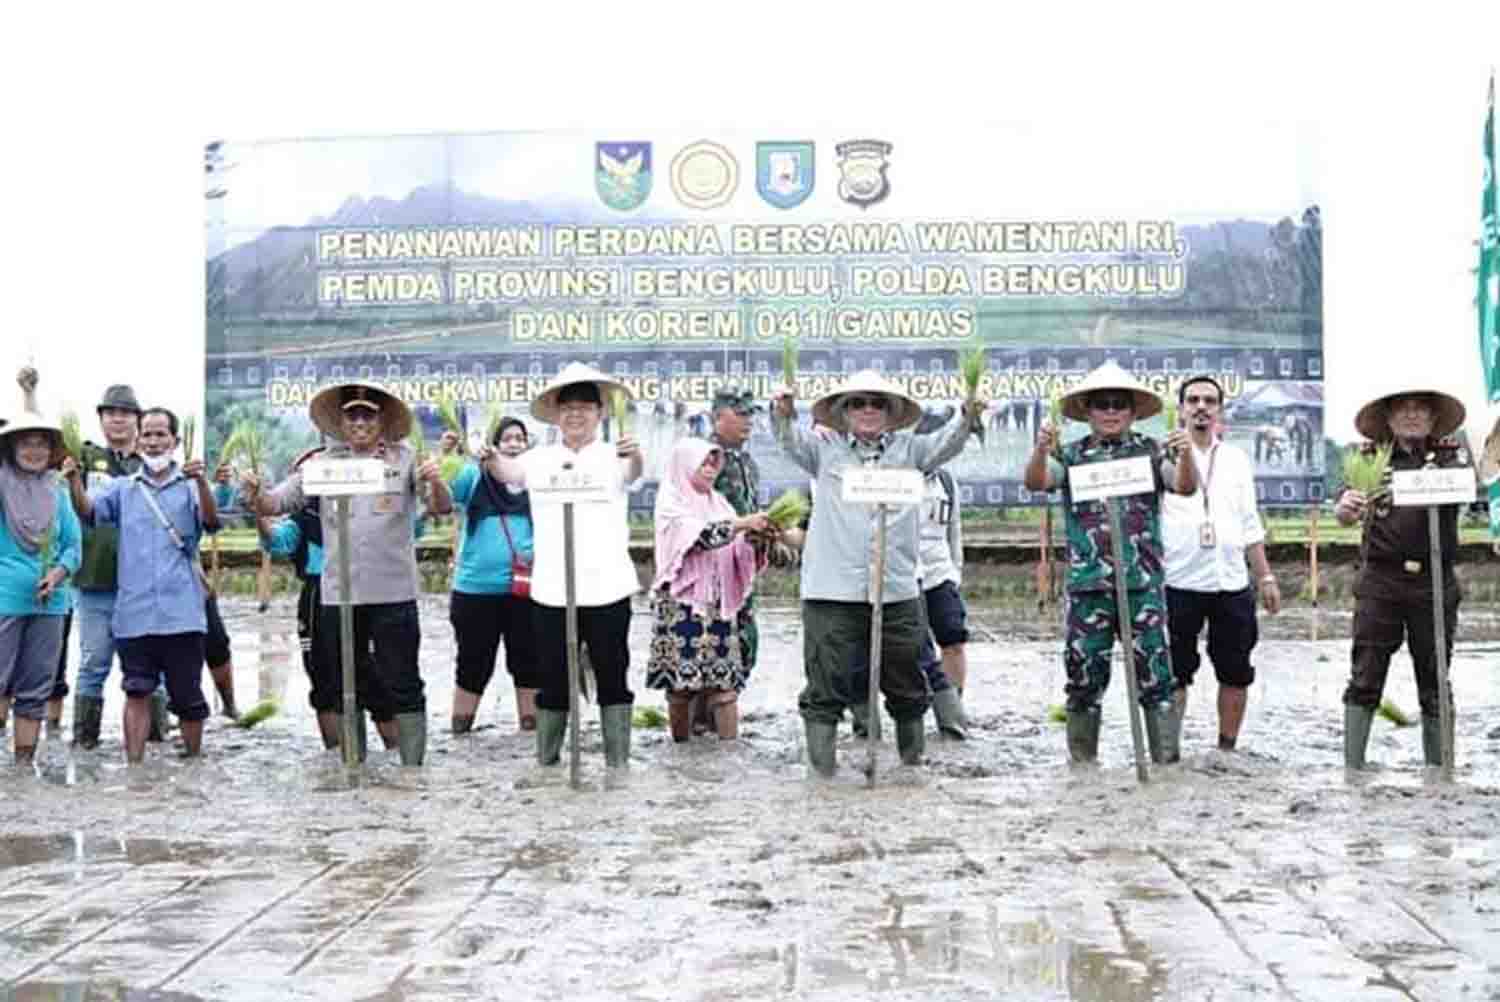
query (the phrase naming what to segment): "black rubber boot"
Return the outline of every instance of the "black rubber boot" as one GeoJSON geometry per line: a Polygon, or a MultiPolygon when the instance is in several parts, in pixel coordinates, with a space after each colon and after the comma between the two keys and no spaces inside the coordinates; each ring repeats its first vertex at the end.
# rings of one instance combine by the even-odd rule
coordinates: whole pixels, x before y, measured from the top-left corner
{"type": "Polygon", "coordinates": [[[97,748],[104,707],[104,699],[78,694],[74,700],[73,740],[75,745],[84,749],[97,748]]]}
{"type": "Polygon", "coordinates": [[[1357,706],[1345,704],[1344,741],[1345,768],[1355,770],[1364,768],[1366,763],[1366,749],[1376,710],[1372,707],[1357,706]]]}
{"type": "Polygon", "coordinates": [[[1102,718],[1100,712],[1096,710],[1077,711],[1069,709],[1067,713],[1067,732],[1068,748],[1071,761],[1075,763],[1097,762],[1099,736],[1102,718]]]}

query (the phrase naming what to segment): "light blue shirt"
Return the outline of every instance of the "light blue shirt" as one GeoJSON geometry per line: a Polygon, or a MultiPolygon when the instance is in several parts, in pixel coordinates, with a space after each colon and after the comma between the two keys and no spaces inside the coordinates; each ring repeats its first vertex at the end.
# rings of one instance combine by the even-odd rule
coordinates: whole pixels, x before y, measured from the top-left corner
{"type": "Polygon", "coordinates": [[[484,516],[470,532],[467,507],[481,486],[480,472],[477,464],[469,463],[454,478],[451,488],[456,520],[464,533],[461,556],[454,577],[453,590],[464,594],[483,595],[508,594],[511,585],[513,552],[511,542],[524,560],[529,563],[534,559],[533,527],[530,518],[517,514],[504,516],[504,531],[497,516],[484,516]]]}
{"type": "MultiPolygon", "coordinates": [[[[303,534],[297,523],[291,519],[284,519],[271,528],[268,539],[262,540],[262,546],[270,556],[288,558],[294,556],[302,542],[303,534]]],[[[304,567],[301,572],[307,576],[319,576],[323,573],[324,559],[322,547],[316,543],[309,543],[304,567]]]]}
{"type": "MultiPolygon", "coordinates": [[[[36,588],[44,572],[41,553],[30,553],[21,548],[5,521],[3,507],[0,507],[0,572],[0,616],[63,615],[71,608],[70,589],[65,582],[55,590],[45,605],[37,605],[36,588]]],[[[65,489],[59,485],[57,493],[56,537],[53,542],[48,567],[63,566],[70,576],[77,571],[81,561],[81,533],[80,524],[65,489]]]]}
{"type": "Polygon", "coordinates": [[[196,486],[174,465],[169,477],[158,485],[142,474],[117,479],[91,496],[95,522],[119,526],[120,555],[115,606],[111,628],[115,638],[206,632],[205,596],[193,566],[198,559],[198,544],[202,533],[196,486]],[[147,501],[144,492],[152,491],[160,508],[187,546],[186,551],[178,547],[147,501]]]}

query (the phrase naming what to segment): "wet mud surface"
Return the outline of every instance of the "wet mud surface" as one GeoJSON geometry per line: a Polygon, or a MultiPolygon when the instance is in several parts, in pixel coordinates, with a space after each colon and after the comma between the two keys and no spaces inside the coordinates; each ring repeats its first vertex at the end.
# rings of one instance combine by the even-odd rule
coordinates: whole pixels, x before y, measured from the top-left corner
{"type": "MultiPolygon", "coordinates": [[[[531,737],[517,732],[509,680],[498,672],[472,735],[447,734],[453,647],[442,601],[424,601],[422,657],[429,698],[429,764],[407,771],[381,750],[352,778],[317,739],[286,601],[260,616],[248,602],[227,603],[241,706],[269,694],[283,698],[283,713],[250,732],[210,723],[202,761],[179,761],[168,746],[150,746],[144,767],[124,767],[114,676],[102,745],[91,753],[49,739],[34,771],[0,770],[0,1000],[595,999],[946,999],[951,1000],[1500,999],[1500,647],[1488,622],[1464,623],[1453,665],[1460,760],[1452,785],[1421,767],[1420,730],[1376,722],[1369,772],[1350,778],[1342,770],[1340,699],[1348,666],[1348,615],[1299,613],[1267,623],[1240,753],[1217,752],[1212,673],[1205,665],[1190,699],[1182,762],[1137,783],[1117,663],[1097,770],[1068,767],[1062,730],[1046,714],[1063,697],[1055,613],[975,612],[968,695],[974,741],[941,742],[930,726],[926,766],[898,766],[888,720],[873,789],[862,772],[866,745],[841,730],[839,776],[830,783],[808,779],[795,700],[800,684],[800,633],[794,609],[764,612],[762,663],[743,698],[742,740],[673,745],[664,730],[636,730],[629,774],[605,773],[596,710],[585,708],[583,789],[569,789],[566,768],[536,768],[531,737]]],[[[1409,660],[1398,654],[1386,693],[1414,717],[1418,711],[1409,660]]],[[[634,650],[644,651],[650,618],[637,612],[634,650]]],[[[660,705],[660,694],[637,689],[638,704],[660,705]]]]}

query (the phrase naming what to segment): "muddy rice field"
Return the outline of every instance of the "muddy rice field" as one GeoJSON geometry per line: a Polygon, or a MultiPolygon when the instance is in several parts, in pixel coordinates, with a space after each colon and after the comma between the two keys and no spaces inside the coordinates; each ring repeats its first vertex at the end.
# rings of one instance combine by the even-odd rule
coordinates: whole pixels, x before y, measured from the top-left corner
{"type": "MultiPolygon", "coordinates": [[[[121,749],[117,676],[112,677],[104,742],[87,753],[56,737],[43,743],[35,769],[0,768],[0,1000],[516,1000],[1004,999],[1027,1000],[1500,1000],[1500,628],[1466,608],[1452,670],[1458,708],[1458,767],[1452,784],[1421,766],[1420,730],[1377,721],[1369,771],[1350,777],[1342,767],[1340,698],[1348,666],[1349,614],[1295,610],[1265,624],[1240,752],[1217,752],[1212,672],[1206,665],[1190,699],[1182,762],[1136,780],[1118,663],[1097,768],[1069,767],[1062,726],[1047,719],[1063,688],[1055,612],[974,610],[968,695],[973,741],[942,742],[930,727],[926,765],[899,767],[887,725],[873,787],[861,769],[866,746],[843,730],[837,779],[809,779],[795,702],[801,679],[799,623],[793,607],[764,610],[762,661],[744,697],[741,741],[673,744],[664,730],[636,730],[629,772],[606,773],[594,709],[586,710],[583,788],[570,789],[565,767],[538,769],[531,737],[517,732],[512,692],[502,670],[486,695],[477,731],[459,739],[447,734],[453,649],[445,602],[424,600],[422,657],[431,734],[426,768],[405,770],[384,750],[352,775],[316,738],[287,599],[262,614],[242,598],[226,603],[241,707],[274,694],[284,710],[251,732],[211,722],[202,760],[178,760],[170,744],[149,746],[146,765],[127,770],[121,749]]],[[[1398,654],[1386,694],[1415,718],[1417,705],[1409,661],[1398,654]]],[[[638,605],[634,650],[644,652],[650,619],[638,605]]],[[[660,694],[637,688],[638,705],[662,705],[660,694]]]]}

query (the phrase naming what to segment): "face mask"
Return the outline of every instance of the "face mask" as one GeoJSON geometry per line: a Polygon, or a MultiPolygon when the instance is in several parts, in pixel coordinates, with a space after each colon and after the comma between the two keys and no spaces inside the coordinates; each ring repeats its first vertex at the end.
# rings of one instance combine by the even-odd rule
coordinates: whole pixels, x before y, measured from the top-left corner
{"type": "Polygon", "coordinates": [[[148,471],[154,474],[158,474],[168,469],[172,462],[172,457],[168,454],[163,454],[156,456],[142,455],[143,463],[148,471]]]}

